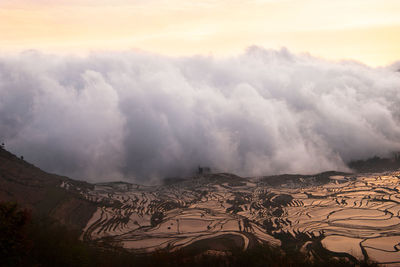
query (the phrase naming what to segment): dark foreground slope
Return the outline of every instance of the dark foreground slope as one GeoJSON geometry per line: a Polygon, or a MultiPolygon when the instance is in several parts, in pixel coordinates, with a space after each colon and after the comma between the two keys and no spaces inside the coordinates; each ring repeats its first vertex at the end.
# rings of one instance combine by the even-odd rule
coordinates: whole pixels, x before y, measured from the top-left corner
{"type": "Polygon", "coordinates": [[[0,201],[7,201],[16,202],[25,207],[33,211],[34,215],[45,216],[55,219],[61,223],[77,229],[82,229],[95,211],[96,205],[82,198],[80,194],[71,190],[66,190],[61,187],[62,183],[67,181],[73,184],[82,190],[92,187],[87,183],[75,181],[65,177],[47,173],[0,147],[0,201]]]}

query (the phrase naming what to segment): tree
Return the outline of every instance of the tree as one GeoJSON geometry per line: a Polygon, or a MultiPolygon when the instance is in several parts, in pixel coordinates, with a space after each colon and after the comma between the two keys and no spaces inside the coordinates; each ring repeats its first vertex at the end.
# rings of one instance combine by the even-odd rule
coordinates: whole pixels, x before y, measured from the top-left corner
{"type": "Polygon", "coordinates": [[[21,261],[23,257],[28,251],[31,243],[27,237],[27,226],[30,219],[30,213],[26,210],[20,209],[16,203],[8,203],[10,202],[2,203],[0,201],[0,258],[3,264],[6,266],[20,265],[20,261],[21,261]]]}

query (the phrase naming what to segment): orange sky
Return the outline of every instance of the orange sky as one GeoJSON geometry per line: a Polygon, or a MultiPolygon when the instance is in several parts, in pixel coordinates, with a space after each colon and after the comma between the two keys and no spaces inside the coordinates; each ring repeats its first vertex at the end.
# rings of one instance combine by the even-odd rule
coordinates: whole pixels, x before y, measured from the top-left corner
{"type": "Polygon", "coordinates": [[[330,59],[355,59],[374,66],[387,64],[400,59],[400,0],[338,0],[334,1],[316,0],[207,0],[200,1],[187,0],[0,0],[0,51],[6,52],[33,49],[55,52],[80,53],[93,50],[122,50],[137,49],[169,55],[185,55],[202,54],[227,55],[241,53],[247,46],[257,45],[269,48],[279,48],[283,45],[295,52],[307,52],[330,59]]]}

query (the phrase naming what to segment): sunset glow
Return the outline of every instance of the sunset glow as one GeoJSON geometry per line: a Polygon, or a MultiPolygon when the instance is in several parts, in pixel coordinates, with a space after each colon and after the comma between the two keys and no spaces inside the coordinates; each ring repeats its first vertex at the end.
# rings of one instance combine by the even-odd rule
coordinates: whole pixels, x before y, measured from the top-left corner
{"type": "Polygon", "coordinates": [[[243,51],[248,46],[257,45],[267,48],[279,48],[283,46],[294,52],[307,52],[317,56],[335,60],[348,59],[358,60],[370,65],[385,65],[400,59],[400,2],[396,0],[319,1],[315,0],[274,0],[214,1],[152,0],[148,1],[124,0],[112,1],[76,0],[72,1],[60,0],[19,0],[15,1],[3,0],[0,4],[0,51],[6,52],[34,49],[56,52],[79,53],[96,50],[141,50],[174,56],[200,54],[222,56],[236,54],[243,51]]]}

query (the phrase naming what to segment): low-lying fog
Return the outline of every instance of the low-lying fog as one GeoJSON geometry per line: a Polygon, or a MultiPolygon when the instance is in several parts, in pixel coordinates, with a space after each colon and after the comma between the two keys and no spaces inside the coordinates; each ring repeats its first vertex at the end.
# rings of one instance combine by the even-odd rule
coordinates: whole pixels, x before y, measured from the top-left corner
{"type": "Polygon", "coordinates": [[[400,74],[395,67],[373,68],[354,62],[332,62],[306,55],[296,55],[285,49],[274,50],[252,47],[237,57],[221,58],[202,56],[172,58],[139,52],[111,53],[104,52],[94,53],[84,57],[53,55],[32,51],[11,55],[0,55],[0,141],[5,142],[8,149],[46,170],[92,181],[120,179],[142,182],[164,177],[191,173],[200,165],[241,175],[256,175],[282,173],[312,173],[328,170],[346,170],[345,162],[377,155],[383,156],[400,149],[400,74]]]}

